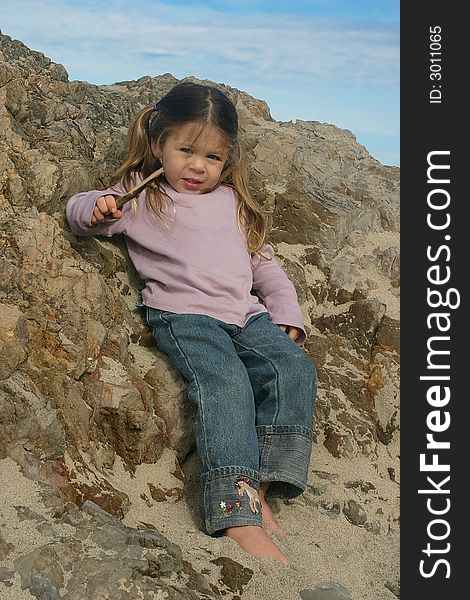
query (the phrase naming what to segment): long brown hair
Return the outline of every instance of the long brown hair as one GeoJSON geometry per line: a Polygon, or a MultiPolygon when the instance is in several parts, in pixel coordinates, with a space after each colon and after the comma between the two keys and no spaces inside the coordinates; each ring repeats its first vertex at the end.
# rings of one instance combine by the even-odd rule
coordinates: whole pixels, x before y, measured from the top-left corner
{"type": "MultiPolygon", "coordinates": [[[[146,178],[162,166],[160,160],[156,158],[152,150],[152,144],[156,147],[161,146],[176,127],[190,122],[198,123],[202,126],[215,126],[226,136],[228,144],[228,156],[218,184],[224,183],[234,188],[239,200],[237,217],[239,225],[245,230],[248,249],[252,254],[260,253],[266,238],[266,220],[260,206],[250,194],[248,180],[248,171],[244,154],[239,140],[238,117],[235,107],[228,97],[216,87],[188,82],[183,82],[175,86],[156,104],[146,107],[137,114],[129,129],[127,159],[117,170],[112,179],[112,184],[121,183],[127,193],[135,184],[137,173],[146,178]]],[[[147,206],[162,218],[167,201],[170,200],[161,184],[164,180],[164,175],[150,182],[146,190],[147,206]]]]}

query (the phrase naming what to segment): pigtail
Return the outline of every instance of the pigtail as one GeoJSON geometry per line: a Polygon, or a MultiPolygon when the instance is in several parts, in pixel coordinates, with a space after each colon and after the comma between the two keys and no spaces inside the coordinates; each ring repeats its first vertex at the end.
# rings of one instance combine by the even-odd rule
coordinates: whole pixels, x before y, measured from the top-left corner
{"type": "Polygon", "coordinates": [[[152,113],[152,107],[146,107],[138,113],[130,127],[128,134],[127,147],[127,157],[125,161],[116,171],[112,179],[112,183],[122,182],[127,192],[130,189],[132,176],[135,172],[142,171],[143,164],[149,162],[152,153],[147,134],[148,129],[149,119],[152,113]]]}
{"type": "MultiPolygon", "coordinates": [[[[125,161],[117,170],[111,180],[111,184],[121,183],[126,193],[136,186],[136,175],[138,174],[144,179],[148,177],[162,166],[160,161],[155,156],[152,150],[149,129],[154,126],[154,122],[158,117],[157,105],[153,104],[140,111],[136,116],[129,129],[127,144],[127,157],[125,161]]],[[[149,208],[160,217],[164,211],[167,196],[160,184],[162,176],[151,181],[145,186],[146,192],[146,201],[149,208]]]]}

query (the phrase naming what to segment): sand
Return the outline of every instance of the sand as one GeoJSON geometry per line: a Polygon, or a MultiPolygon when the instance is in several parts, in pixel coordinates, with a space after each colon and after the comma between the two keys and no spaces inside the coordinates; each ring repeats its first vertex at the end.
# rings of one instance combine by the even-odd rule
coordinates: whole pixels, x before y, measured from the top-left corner
{"type": "MultiPolygon", "coordinates": [[[[385,586],[399,581],[398,570],[399,541],[398,532],[398,484],[390,479],[387,469],[397,448],[389,448],[371,461],[335,459],[320,445],[316,445],[310,466],[309,485],[324,490],[318,497],[310,492],[290,502],[273,499],[270,504],[280,524],[287,534],[285,541],[277,543],[290,560],[289,566],[267,559],[253,558],[241,550],[232,540],[207,536],[201,529],[199,504],[197,498],[170,499],[163,502],[147,502],[150,497],[148,483],[157,483],[164,488],[183,485],[170,474],[174,465],[174,453],[166,450],[159,465],[140,465],[132,478],[119,459],[115,462],[112,475],[108,474],[111,484],[129,495],[131,507],[124,519],[125,524],[133,527],[143,522],[153,524],[172,541],[181,546],[184,558],[199,572],[205,569],[208,579],[217,585],[219,570],[211,561],[221,556],[228,557],[253,570],[254,576],[243,589],[243,600],[300,600],[299,592],[320,581],[334,581],[346,587],[354,600],[392,600],[397,597],[385,586]],[[346,500],[354,499],[366,509],[370,522],[377,516],[381,526],[381,533],[374,533],[347,520],[343,512],[332,511],[316,505],[313,499],[321,500],[325,506],[343,505],[346,500]],[[344,485],[352,481],[367,482],[375,487],[366,492],[344,485]]],[[[14,506],[27,506],[51,522],[48,511],[41,502],[40,487],[21,475],[19,467],[10,459],[1,460],[0,514],[3,539],[14,544],[15,548],[3,565],[11,569],[14,558],[48,542],[38,531],[36,521],[20,520],[14,506]]],[[[17,575],[13,587],[2,589],[2,600],[21,600],[33,597],[22,589],[17,575]]],[[[198,484],[190,479],[195,476],[197,461],[193,456],[184,467],[187,475],[187,493],[193,493],[198,484]]],[[[65,524],[52,524],[57,533],[70,534],[72,528],[65,524]]]]}

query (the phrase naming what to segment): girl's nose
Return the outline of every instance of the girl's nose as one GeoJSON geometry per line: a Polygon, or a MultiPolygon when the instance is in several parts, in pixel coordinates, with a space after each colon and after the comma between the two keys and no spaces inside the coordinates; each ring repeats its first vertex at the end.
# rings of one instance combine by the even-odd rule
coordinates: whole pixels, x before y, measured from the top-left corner
{"type": "Polygon", "coordinates": [[[190,167],[194,170],[199,172],[203,171],[205,167],[205,163],[204,158],[197,155],[192,155],[191,158],[190,163],[190,167]]]}

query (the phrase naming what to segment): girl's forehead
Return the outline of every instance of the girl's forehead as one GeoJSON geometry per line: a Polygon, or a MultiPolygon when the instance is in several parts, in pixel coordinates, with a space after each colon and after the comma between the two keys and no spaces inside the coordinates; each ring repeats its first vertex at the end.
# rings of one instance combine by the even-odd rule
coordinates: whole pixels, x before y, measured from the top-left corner
{"type": "Polygon", "coordinates": [[[194,145],[209,146],[213,149],[217,149],[224,150],[228,144],[227,136],[217,127],[211,124],[194,122],[190,122],[175,127],[170,135],[180,143],[186,143],[190,145],[194,145]]]}

